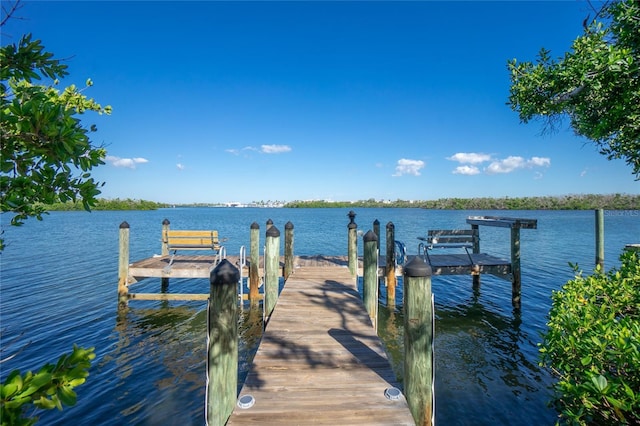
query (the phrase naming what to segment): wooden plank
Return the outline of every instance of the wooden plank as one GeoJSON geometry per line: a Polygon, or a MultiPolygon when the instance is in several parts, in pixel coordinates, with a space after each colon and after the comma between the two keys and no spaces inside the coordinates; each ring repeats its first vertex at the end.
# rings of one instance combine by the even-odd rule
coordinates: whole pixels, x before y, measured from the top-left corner
{"type": "Polygon", "coordinates": [[[513,228],[528,229],[537,229],[537,219],[526,219],[491,216],[469,216],[466,221],[468,224],[499,227],[513,228]]]}
{"type": "Polygon", "coordinates": [[[173,300],[171,301],[180,300],[207,300],[209,297],[209,293],[203,294],[195,294],[188,293],[184,294],[172,293],[129,293],[128,298],[134,300],[161,300],[165,301],[173,300]]]}
{"type": "Polygon", "coordinates": [[[217,231],[207,230],[168,230],[167,234],[169,238],[174,237],[203,237],[211,239],[215,235],[217,235],[217,231]]]}
{"type": "Polygon", "coordinates": [[[332,425],[413,425],[414,423],[404,396],[393,402],[384,396],[385,389],[398,386],[384,349],[375,332],[347,267],[300,267],[289,277],[276,305],[240,395],[253,395],[256,404],[247,409],[236,408],[228,421],[229,425],[253,424],[268,425],[309,424],[332,425]]]}

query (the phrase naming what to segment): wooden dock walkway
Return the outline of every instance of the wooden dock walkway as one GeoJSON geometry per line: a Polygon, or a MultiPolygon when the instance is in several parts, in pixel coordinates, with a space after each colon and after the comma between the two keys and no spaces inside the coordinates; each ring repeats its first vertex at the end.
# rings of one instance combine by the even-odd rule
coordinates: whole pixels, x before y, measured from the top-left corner
{"type": "Polygon", "coordinates": [[[355,281],[341,259],[311,259],[316,266],[298,266],[288,279],[269,320],[260,345],[239,396],[241,401],[251,394],[254,404],[249,408],[236,407],[228,421],[229,425],[255,424],[266,425],[320,424],[331,425],[415,425],[404,395],[396,391],[398,386],[386,354],[357,291],[355,281]],[[394,400],[386,397],[387,390],[398,398],[394,400]]]}

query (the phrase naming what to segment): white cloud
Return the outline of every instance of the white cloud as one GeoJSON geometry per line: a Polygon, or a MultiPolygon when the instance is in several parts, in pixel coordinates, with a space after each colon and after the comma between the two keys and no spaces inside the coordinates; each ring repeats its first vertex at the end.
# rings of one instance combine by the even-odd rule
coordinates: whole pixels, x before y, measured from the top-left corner
{"type": "Polygon", "coordinates": [[[276,154],[280,153],[289,152],[291,151],[291,147],[287,145],[279,145],[274,144],[270,145],[261,145],[261,151],[262,153],[271,154],[276,154]]]}
{"type": "Polygon", "coordinates": [[[178,170],[184,170],[185,168],[185,166],[181,163],[177,163],[176,166],[178,170]]]}
{"type": "Polygon", "coordinates": [[[486,169],[487,174],[509,173],[519,169],[538,167],[546,167],[550,166],[550,159],[542,157],[532,157],[531,159],[527,160],[519,156],[510,156],[504,159],[493,161],[486,169]]]}
{"type": "Polygon", "coordinates": [[[420,171],[425,165],[423,160],[399,159],[396,166],[395,172],[392,176],[401,176],[406,174],[416,176],[420,176],[420,171]]]}
{"type": "Polygon", "coordinates": [[[480,170],[475,166],[471,166],[466,165],[462,166],[459,166],[454,169],[453,174],[472,175],[476,175],[480,173],[480,170]]]}
{"type": "Polygon", "coordinates": [[[147,159],[138,157],[132,158],[122,158],[114,156],[106,156],[105,159],[106,161],[115,167],[120,167],[134,169],[136,168],[137,164],[147,163],[148,161],[147,159]]]}
{"type": "Polygon", "coordinates": [[[533,157],[527,162],[529,167],[533,167],[535,166],[542,167],[546,166],[546,167],[550,166],[550,160],[549,158],[539,157],[533,157]]]}
{"type": "Polygon", "coordinates": [[[517,156],[510,156],[505,159],[492,161],[486,169],[487,173],[491,174],[504,173],[508,173],[520,168],[524,167],[525,161],[523,157],[517,156]]]}
{"type": "Polygon", "coordinates": [[[477,164],[491,160],[491,156],[489,154],[477,153],[457,153],[446,159],[454,161],[465,164],[477,164]]]}

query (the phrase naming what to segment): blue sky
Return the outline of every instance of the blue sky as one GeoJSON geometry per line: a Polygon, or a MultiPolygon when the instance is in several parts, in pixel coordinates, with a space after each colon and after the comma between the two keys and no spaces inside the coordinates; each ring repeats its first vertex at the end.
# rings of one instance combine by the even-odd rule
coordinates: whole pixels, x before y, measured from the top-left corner
{"type": "Polygon", "coordinates": [[[171,203],[325,199],[330,200],[390,199],[425,200],[453,197],[513,197],[597,193],[639,193],[640,186],[622,160],[608,161],[587,140],[577,138],[567,126],[553,135],[541,135],[542,123],[522,124],[506,104],[509,93],[507,59],[534,60],[541,46],[551,50],[554,57],[562,56],[582,30],[582,21],[591,11],[586,1],[380,2],[189,2],[113,1],[25,2],[16,19],[3,27],[2,44],[11,43],[29,31],[69,66],[70,76],[62,80],[62,87],[91,78],[95,85],[84,93],[113,108],[112,116],[85,115],[82,122],[99,126],[91,139],[108,150],[107,162],[93,171],[95,179],[105,182],[102,197],[144,199],[171,203]]]}

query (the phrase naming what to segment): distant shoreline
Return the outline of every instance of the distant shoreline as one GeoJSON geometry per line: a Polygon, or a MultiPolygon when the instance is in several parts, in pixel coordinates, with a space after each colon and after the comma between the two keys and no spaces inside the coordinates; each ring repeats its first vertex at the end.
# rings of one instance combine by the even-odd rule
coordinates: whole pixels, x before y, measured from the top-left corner
{"type": "MultiPolygon", "coordinates": [[[[582,195],[547,196],[535,197],[511,197],[493,198],[489,197],[469,198],[444,198],[436,200],[425,200],[421,201],[411,200],[384,200],[334,201],[318,200],[283,202],[262,201],[245,204],[237,203],[197,203],[179,204],[161,203],[152,201],[131,199],[98,199],[91,211],[112,210],[156,210],[160,208],[185,207],[222,207],[241,208],[245,207],[296,208],[418,208],[438,210],[591,210],[595,209],[614,210],[640,210],[640,195],[620,194],[588,194],[582,195]]],[[[46,211],[72,211],[85,210],[81,202],[71,202],[46,205],[46,211]]]]}

